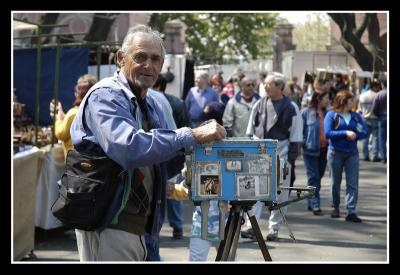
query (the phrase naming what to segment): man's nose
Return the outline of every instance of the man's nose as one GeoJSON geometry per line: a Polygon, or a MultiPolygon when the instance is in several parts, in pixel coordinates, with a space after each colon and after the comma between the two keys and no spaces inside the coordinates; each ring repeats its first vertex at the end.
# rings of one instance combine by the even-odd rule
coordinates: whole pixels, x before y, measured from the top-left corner
{"type": "Polygon", "coordinates": [[[143,64],[145,66],[150,66],[152,63],[152,61],[150,57],[146,59],[143,64]]]}

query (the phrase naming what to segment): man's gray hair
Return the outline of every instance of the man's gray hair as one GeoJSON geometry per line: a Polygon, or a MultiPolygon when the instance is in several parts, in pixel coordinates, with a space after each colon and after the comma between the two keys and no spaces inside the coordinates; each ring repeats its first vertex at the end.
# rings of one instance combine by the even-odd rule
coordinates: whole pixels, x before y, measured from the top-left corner
{"type": "Polygon", "coordinates": [[[285,88],[287,80],[285,76],[281,73],[277,72],[273,72],[269,74],[268,75],[268,76],[272,76],[274,77],[274,81],[275,85],[280,86],[282,90],[285,88]]]}
{"type": "Polygon", "coordinates": [[[203,78],[206,82],[208,85],[209,83],[209,73],[208,75],[207,71],[203,70],[199,71],[197,71],[195,75],[197,77],[203,78]]]}
{"type": "Polygon", "coordinates": [[[139,36],[144,33],[152,35],[156,41],[157,40],[160,44],[161,50],[161,55],[164,60],[166,53],[166,52],[163,40],[160,33],[158,31],[152,30],[152,28],[151,27],[140,24],[130,28],[129,29],[124,39],[120,50],[125,53],[127,53],[127,52],[132,45],[133,38],[136,36],[139,36]]]}

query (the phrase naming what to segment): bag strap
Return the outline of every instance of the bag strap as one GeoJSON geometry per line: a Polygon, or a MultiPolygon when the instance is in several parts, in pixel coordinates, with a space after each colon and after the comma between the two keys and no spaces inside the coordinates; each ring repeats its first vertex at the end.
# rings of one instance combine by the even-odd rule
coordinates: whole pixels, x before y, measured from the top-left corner
{"type": "MultiPolygon", "coordinates": [[[[111,224],[118,224],[118,217],[125,207],[127,202],[129,198],[129,195],[131,191],[131,183],[133,176],[134,171],[128,170],[123,170],[122,172],[127,174],[123,177],[124,189],[121,205],[111,221],[111,224]]],[[[127,99],[131,101],[134,109],[132,115],[135,119],[138,125],[138,129],[142,129],[142,115],[140,109],[137,105],[138,104],[135,98],[130,95],[128,91],[125,91],[126,88],[121,84],[117,78],[115,82],[120,87],[122,91],[125,95],[127,99]]],[[[95,89],[90,90],[88,94],[87,94],[83,103],[84,104],[82,109],[81,122],[83,127],[85,127],[85,108],[87,104],[88,99],[93,91],[95,91],[97,87],[93,88],[95,89]]]]}

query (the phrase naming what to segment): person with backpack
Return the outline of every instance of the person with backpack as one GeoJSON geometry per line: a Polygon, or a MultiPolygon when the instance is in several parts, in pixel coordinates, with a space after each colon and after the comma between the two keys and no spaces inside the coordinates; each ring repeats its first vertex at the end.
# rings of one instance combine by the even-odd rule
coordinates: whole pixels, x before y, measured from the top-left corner
{"type": "MultiPolygon", "coordinates": [[[[97,186],[100,181],[108,186],[101,177],[89,181],[94,174],[100,174],[107,179],[111,173],[113,179],[118,178],[116,191],[110,192],[111,202],[89,200],[93,204],[104,203],[106,211],[100,217],[101,223],[85,227],[78,226],[91,216],[99,214],[91,211],[90,205],[81,206],[81,214],[84,218],[76,219],[77,243],[81,261],[145,261],[147,252],[144,237],[145,231],[152,237],[157,238],[161,228],[161,213],[165,213],[166,189],[166,180],[174,176],[173,172],[167,168],[167,161],[179,155],[179,150],[191,151],[197,143],[204,143],[224,138],[226,134],[225,129],[215,121],[194,129],[185,127],[174,130],[169,130],[162,111],[153,98],[147,95],[148,89],[152,87],[158,76],[164,63],[165,49],[162,38],[159,33],[144,25],[138,25],[128,31],[121,48],[117,53],[117,59],[120,69],[111,77],[103,79],[91,88],[81,104],[72,125],[71,136],[75,150],[67,156],[67,168],[72,173],[80,171],[87,176],[84,182],[79,174],[77,177],[65,174],[69,184],[80,185],[90,182],[82,199],[91,195],[91,186],[97,186]],[[104,164],[104,160],[111,160],[104,165],[96,166],[96,163],[104,164]],[[73,167],[69,166],[69,161],[76,161],[73,167]],[[109,171],[110,161],[113,169],[109,171]],[[121,172],[124,176],[119,179],[121,172]]],[[[62,191],[69,200],[81,194],[69,193],[72,186],[66,185],[62,191]]],[[[72,220],[67,211],[66,220],[72,220]]]]}
{"type": "Polygon", "coordinates": [[[345,200],[347,211],[346,221],[359,223],[363,221],[356,215],[356,209],[358,197],[359,181],[359,154],[357,146],[357,141],[367,137],[368,130],[361,116],[356,112],[351,111],[354,104],[354,95],[346,89],[338,92],[334,99],[332,109],[325,115],[324,125],[325,137],[329,140],[328,151],[328,163],[331,171],[332,193],[332,203],[333,209],[331,213],[331,218],[336,218],[340,217],[340,187],[342,179],[342,174],[344,169],[346,176],[346,195],[345,200]]]}

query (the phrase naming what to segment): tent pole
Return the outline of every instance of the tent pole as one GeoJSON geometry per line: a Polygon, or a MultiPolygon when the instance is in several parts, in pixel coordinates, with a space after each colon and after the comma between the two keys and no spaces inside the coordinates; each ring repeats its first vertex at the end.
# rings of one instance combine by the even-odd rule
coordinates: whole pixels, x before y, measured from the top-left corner
{"type": "Polygon", "coordinates": [[[35,110],[35,145],[38,146],[38,133],[39,121],[40,107],[39,103],[40,97],[40,84],[41,68],[41,40],[40,42],[41,34],[41,27],[39,24],[38,28],[37,41],[37,49],[36,70],[36,89],[35,110]]]}
{"type": "MultiPolygon", "coordinates": [[[[59,82],[60,70],[60,63],[62,47],[59,42],[59,37],[57,36],[56,60],[55,67],[55,72],[54,91],[54,98],[55,102],[58,102],[59,82]]],[[[52,147],[54,147],[55,139],[55,132],[56,112],[56,108],[54,108],[53,120],[52,135],[52,147]]]]}
{"type": "Polygon", "coordinates": [[[97,45],[96,51],[97,55],[96,62],[97,60],[97,79],[100,80],[100,73],[101,57],[101,53],[100,49],[101,45],[99,45],[101,44],[97,45]]]}

